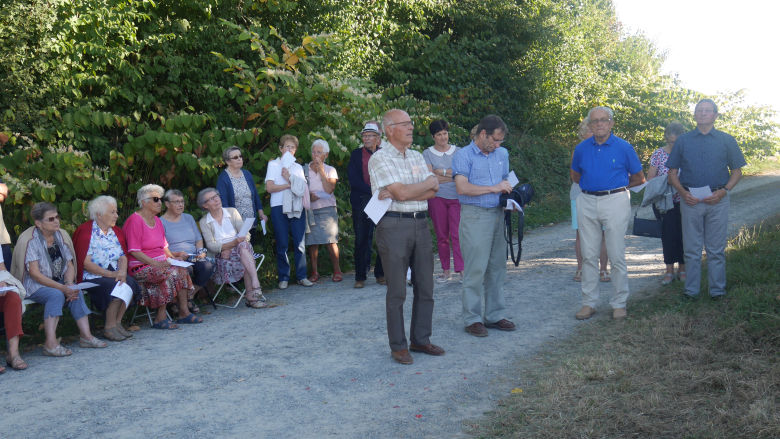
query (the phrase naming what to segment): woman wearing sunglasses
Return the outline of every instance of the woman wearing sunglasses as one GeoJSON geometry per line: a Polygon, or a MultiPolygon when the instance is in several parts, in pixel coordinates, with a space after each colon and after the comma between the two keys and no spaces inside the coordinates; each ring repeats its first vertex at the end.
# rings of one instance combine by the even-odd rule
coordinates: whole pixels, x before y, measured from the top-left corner
{"type": "Polygon", "coordinates": [[[175,257],[168,248],[164,227],[159,217],[162,207],[163,188],[157,185],[150,184],[142,187],[136,192],[140,209],[128,217],[123,227],[127,243],[129,272],[144,288],[141,297],[140,304],[158,310],[152,328],[159,329],[178,329],[177,323],[182,324],[202,323],[204,319],[189,312],[188,303],[194,292],[193,284],[186,268],[172,266],[167,259],[175,257]],[[165,310],[166,306],[175,300],[178,304],[178,318],[175,323],[168,319],[165,310]]]}
{"type": "Polygon", "coordinates": [[[45,202],[39,202],[32,206],[31,213],[35,225],[23,232],[18,241],[14,252],[12,272],[16,277],[22,279],[29,299],[44,306],[44,330],[46,339],[43,348],[43,354],[47,356],[62,357],[71,355],[71,350],[64,347],[57,341],[56,330],[63,307],[67,305],[76,323],[80,333],[79,345],[83,348],[103,348],[108,345],[94,336],[90,331],[88,317],[90,311],[84,301],[83,292],[75,288],[76,270],[74,263],[75,250],[69,235],[60,229],[60,218],[55,205],[45,202]]]}
{"type": "Polygon", "coordinates": [[[219,174],[216,187],[221,199],[222,207],[231,207],[237,209],[242,218],[258,218],[253,228],[253,236],[258,236],[254,231],[261,221],[268,220],[263,211],[262,203],[258,193],[251,173],[243,169],[244,158],[239,146],[233,146],[223,151],[222,158],[226,165],[225,169],[219,174]]]}

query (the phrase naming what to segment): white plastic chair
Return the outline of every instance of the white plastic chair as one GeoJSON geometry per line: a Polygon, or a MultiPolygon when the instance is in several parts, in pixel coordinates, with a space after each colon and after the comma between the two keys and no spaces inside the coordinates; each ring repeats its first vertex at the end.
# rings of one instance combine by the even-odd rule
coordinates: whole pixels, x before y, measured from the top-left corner
{"type": "MultiPolygon", "coordinates": [[[[236,287],[235,283],[228,283],[224,284],[221,284],[213,297],[212,301],[218,306],[234,309],[239,305],[241,301],[244,297],[246,293],[246,285],[243,290],[236,287]],[[219,295],[225,287],[226,285],[239,295],[238,299],[236,301],[233,305],[229,305],[217,303],[216,300],[219,295]]],[[[256,270],[256,274],[259,270],[265,258],[264,254],[255,253],[253,255],[255,260],[256,270]]]]}

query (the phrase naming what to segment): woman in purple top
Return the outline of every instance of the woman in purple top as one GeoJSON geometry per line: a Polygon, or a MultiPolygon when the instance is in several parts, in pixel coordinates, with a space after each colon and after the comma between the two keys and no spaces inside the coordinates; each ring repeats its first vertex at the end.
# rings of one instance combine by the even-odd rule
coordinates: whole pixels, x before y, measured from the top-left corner
{"type": "Polygon", "coordinates": [[[435,120],[430,124],[429,129],[434,140],[434,145],[428,148],[423,152],[423,156],[428,166],[429,170],[437,176],[439,184],[439,190],[434,198],[428,199],[428,206],[436,235],[439,255],[443,273],[436,277],[436,281],[442,283],[450,280],[450,248],[451,246],[454,262],[455,280],[462,281],[462,275],[464,264],[460,248],[458,231],[460,218],[460,205],[455,187],[452,165],[453,156],[459,148],[448,143],[448,123],[443,120],[435,120]]]}
{"type": "MultiPolygon", "coordinates": [[[[678,265],[676,277],[684,281],[686,276],[683,252],[682,230],[679,194],[675,193],[673,197],[674,207],[666,212],[660,212],[653,206],[654,211],[661,220],[662,228],[661,234],[664,262],[667,267],[661,283],[666,286],[675,279],[674,264],[678,265]]],[[[648,179],[668,174],[669,169],[666,164],[677,137],[685,132],[683,125],[674,121],[666,127],[664,136],[666,143],[664,147],[656,150],[649,159],[648,179]]]]}

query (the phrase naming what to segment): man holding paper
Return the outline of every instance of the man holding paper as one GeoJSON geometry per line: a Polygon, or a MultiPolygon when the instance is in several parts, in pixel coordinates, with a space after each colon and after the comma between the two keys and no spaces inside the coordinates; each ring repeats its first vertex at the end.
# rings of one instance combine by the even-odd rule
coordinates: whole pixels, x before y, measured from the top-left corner
{"type": "Polygon", "coordinates": [[[514,323],[508,320],[503,288],[506,271],[506,242],[504,238],[504,218],[503,207],[499,203],[500,193],[510,193],[513,187],[509,182],[509,164],[508,151],[501,146],[507,132],[507,128],[501,117],[490,115],[482,119],[476,128],[476,133],[471,143],[455,153],[452,166],[456,189],[461,207],[459,230],[461,248],[469,250],[463,253],[464,267],[462,300],[463,310],[462,314],[466,332],[477,337],[488,336],[487,327],[511,332],[516,329],[514,323]]]}
{"type": "Polygon", "coordinates": [[[713,128],[718,115],[717,105],[711,99],[703,99],[695,107],[694,116],[697,128],[678,137],[667,162],[669,168],[668,181],[682,197],[681,209],[684,255],[687,273],[685,284],[685,298],[696,298],[700,290],[702,246],[706,247],[708,264],[709,294],[715,300],[726,294],[725,250],[727,238],[729,199],[728,193],[738,182],[742,175],[741,168],[747,164],[734,137],[713,128]]]}
{"type": "Polygon", "coordinates": [[[372,189],[380,199],[392,199],[389,209],[377,225],[377,246],[383,262],[387,282],[386,305],[387,328],[391,354],[394,360],[402,364],[413,364],[413,359],[408,350],[439,356],[445,353],[443,349],[431,343],[433,301],[433,264],[432,243],[427,221],[427,200],[435,195],[439,185],[436,177],[429,170],[421,153],[410,149],[413,139],[413,123],[407,113],[398,109],[393,109],[384,114],[383,123],[390,146],[381,149],[373,154],[368,163],[368,168],[372,189]],[[413,302],[410,335],[411,344],[407,345],[404,323],[403,308],[406,296],[406,270],[411,266],[414,298],[413,302]]]}
{"type": "Polygon", "coordinates": [[[627,269],[625,259],[625,237],[631,214],[630,197],[627,188],[640,185],[645,182],[642,166],[634,149],[629,143],[613,134],[613,111],[607,107],[595,107],[588,112],[588,123],[593,135],[576,146],[570,169],[571,179],[580,185],[582,192],[577,198],[577,219],[583,258],[583,268],[581,286],[584,306],[574,316],[580,320],[588,319],[594,314],[599,297],[599,256],[603,230],[608,256],[613,268],[612,278],[616,291],[610,303],[614,320],[627,317],[626,302],[629,294],[627,269]]]}

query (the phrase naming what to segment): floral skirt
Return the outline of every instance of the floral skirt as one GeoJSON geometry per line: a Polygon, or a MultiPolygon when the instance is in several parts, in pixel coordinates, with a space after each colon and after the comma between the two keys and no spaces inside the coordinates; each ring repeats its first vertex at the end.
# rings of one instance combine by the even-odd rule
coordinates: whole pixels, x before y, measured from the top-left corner
{"type": "Polygon", "coordinates": [[[181,267],[157,267],[146,265],[132,273],[133,278],[144,287],[141,296],[140,304],[152,308],[158,308],[174,301],[178,291],[187,290],[188,298],[191,298],[194,293],[193,283],[186,269],[181,267]]]}
{"type": "Polygon", "coordinates": [[[248,242],[244,241],[232,249],[228,258],[223,258],[219,255],[217,255],[216,262],[217,268],[211,279],[217,284],[233,283],[243,278],[245,271],[245,269],[240,259],[240,250],[245,249],[252,253],[252,247],[248,242]]]}

